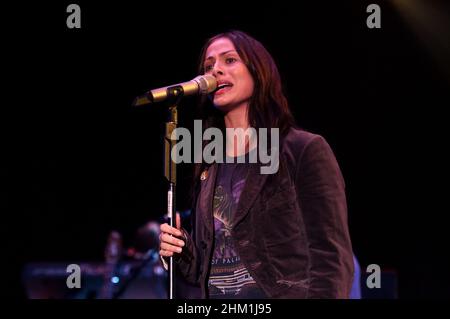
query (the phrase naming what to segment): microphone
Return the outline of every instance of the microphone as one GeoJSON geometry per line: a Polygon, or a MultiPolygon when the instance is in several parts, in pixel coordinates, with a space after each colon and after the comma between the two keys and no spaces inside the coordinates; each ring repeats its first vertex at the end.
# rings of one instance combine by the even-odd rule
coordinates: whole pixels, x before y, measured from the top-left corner
{"type": "Polygon", "coordinates": [[[180,93],[180,92],[173,92],[179,89],[184,96],[191,95],[198,95],[196,94],[204,95],[208,94],[214,91],[217,87],[217,82],[215,77],[211,75],[201,75],[194,78],[193,80],[186,82],[168,86],[156,89],[149,91],[145,94],[136,98],[133,103],[133,106],[140,106],[154,103],[161,102],[180,93]]]}

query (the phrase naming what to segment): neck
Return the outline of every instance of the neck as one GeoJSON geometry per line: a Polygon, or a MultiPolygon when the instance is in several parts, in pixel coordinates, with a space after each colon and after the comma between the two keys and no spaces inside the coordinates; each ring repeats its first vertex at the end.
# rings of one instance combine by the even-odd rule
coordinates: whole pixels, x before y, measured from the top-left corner
{"type": "Polygon", "coordinates": [[[249,141],[248,136],[245,135],[245,130],[249,129],[248,112],[248,102],[239,107],[235,108],[227,113],[224,118],[226,128],[235,129],[244,129],[236,135],[231,134],[231,136],[227,130],[226,155],[232,157],[241,156],[249,151],[249,141]],[[244,135],[241,134],[244,133],[244,135]]]}
{"type": "Polygon", "coordinates": [[[241,106],[237,107],[226,113],[224,117],[225,125],[226,128],[241,128],[246,129],[249,127],[248,116],[248,103],[246,103],[241,106]]]}

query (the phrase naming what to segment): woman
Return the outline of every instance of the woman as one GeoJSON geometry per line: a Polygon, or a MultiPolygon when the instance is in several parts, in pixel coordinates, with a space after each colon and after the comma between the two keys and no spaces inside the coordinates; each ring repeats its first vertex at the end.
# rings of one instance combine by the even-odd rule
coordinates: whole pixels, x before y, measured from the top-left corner
{"type": "Polygon", "coordinates": [[[174,256],[175,262],[186,279],[200,286],[203,298],[348,298],[353,276],[353,258],[347,222],[347,213],[344,183],[340,170],[332,151],[326,141],[320,136],[296,128],[285,97],[282,92],[281,80],[276,66],[271,56],[260,43],[245,33],[238,31],[231,31],[215,36],[207,41],[201,55],[201,72],[215,76],[220,88],[209,97],[214,107],[205,108],[206,127],[231,128],[279,128],[279,166],[275,174],[261,174],[261,163],[248,163],[249,156],[256,150],[251,140],[228,140],[225,146],[227,159],[247,159],[244,163],[230,163],[198,164],[196,168],[195,201],[193,208],[193,231],[189,234],[178,226],[174,229],[167,224],[161,225],[160,246],[160,256],[165,257],[174,256]]]}

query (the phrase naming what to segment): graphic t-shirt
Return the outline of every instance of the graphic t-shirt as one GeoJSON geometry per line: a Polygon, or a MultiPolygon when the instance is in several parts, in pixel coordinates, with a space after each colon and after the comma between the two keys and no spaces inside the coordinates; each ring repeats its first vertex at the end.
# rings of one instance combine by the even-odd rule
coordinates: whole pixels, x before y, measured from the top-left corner
{"type": "Polygon", "coordinates": [[[258,286],[242,262],[234,246],[230,230],[231,230],[239,199],[245,183],[248,170],[250,164],[242,163],[223,163],[219,165],[213,205],[215,239],[215,243],[208,283],[209,298],[237,298],[241,299],[250,298],[256,299],[265,298],[265,294],[258,286]]]}

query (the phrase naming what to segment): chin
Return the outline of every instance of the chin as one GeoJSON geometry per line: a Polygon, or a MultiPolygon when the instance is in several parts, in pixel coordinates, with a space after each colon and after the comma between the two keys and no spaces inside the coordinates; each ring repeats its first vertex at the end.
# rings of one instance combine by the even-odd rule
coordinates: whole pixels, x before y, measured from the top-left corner
{"type": "Polygon", "coordinates": [[[231,107],[229,105],[225,104],[214,104],[214,107],[220,111],[224,113],[226,113],[231,110],[231,107]]]}
{"type": "Polygon", "coordinates": [[[216,102],[216,101],[213,102],[214,106],[218,109],[222,111],[229,111],[231,107],[230,104],[224,101],[220,101],[220,100],[216,102]]]}

